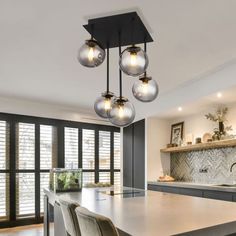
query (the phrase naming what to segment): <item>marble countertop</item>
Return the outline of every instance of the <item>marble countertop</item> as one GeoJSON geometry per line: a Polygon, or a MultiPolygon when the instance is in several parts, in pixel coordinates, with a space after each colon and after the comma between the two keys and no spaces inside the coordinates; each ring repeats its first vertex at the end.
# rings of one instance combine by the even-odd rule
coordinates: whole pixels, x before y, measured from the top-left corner
{"type": "Polygon", "coordinates": [[[61,193],[55,193],[45,189],[45,193],[49,198],[49,202],[55,201],[60,197],[66,200],[76,201],[78,203],[82,206],[87,208],[91,211],[105,216],[110,218],[117,227],[129,234],[137,236],[175,235],[179,234],[190,235],[219,235],[228,234],[236,231],[236,203],[223,201],[173,194],[151,191],[144,191],[145,195],[146,196],[130,198],[125,198],[121,195],[112,196],[101,193],[101,191],[114,189],[112,188],[83,188],[81,192],[61,193]]]}
{"type": "Polygon", "coordinates": [[[216,184],[204,184],[200,183],[184,182],[165,182],[153,181],[149,181],[148,184],[156,185],[161,186],[177,187],[188,188],[198,189],[207,190],[213,190],[218,191],[229,192],[236,193],[236,187],[220,186],[219,186],[216,184]]]}

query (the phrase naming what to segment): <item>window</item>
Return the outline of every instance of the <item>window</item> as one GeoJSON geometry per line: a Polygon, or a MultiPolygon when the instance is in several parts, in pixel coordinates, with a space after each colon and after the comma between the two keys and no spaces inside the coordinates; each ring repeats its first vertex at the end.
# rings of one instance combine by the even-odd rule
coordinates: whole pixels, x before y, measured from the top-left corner
{"type": "Polygon", "coordinates": [[[111,146],[110,141],[110,132],[104,131],[99,131],[99,169],[110,169],[111,149],[110,151],[111,146]]]}
{"type": "Polygon", "coordinates": [[[0,173],[0,221],[8,219],[9,213],[9,174],[5,173],[0,173]]]}
{"type": "Polygon", "coordinates": [[[77,128],[73,128],[65,127],[64,131],[65,135],[65,168],[73,169],[78,168],[78,150],[79,152],[78,145],[79,145],[78,140],[78,130],[77,128]]]}
{"type": "Polygon", "coordinates": [[[83,152],[82,157],[83,161],[82,168],[84,169],[88,169],[90,170],[95,168],[95,131],[93,130],[83,129],[82,138],[83,136],[83,152]]]}
{"type": "Polygon", "coordinates": [[[83,172],[82,181],[83,179],[83,185],[85,186],[87,184],[94,183],[95,181],[95,173],[93,172],[83,172]]]}
{"type": "Polygon", "coordinates": [[[120,170],[121,166],[119,165],[121,165],[120,160],[120,133],[116,132],[114,132],[114,172],[115,170],[114,175],[114,185],[121,185],[121,177],[120,170]]]}
{"type": "Polygon", "coordinates": [[[9,215],[9,127],[6,121],[0,121],[0,172],[1,170],[0,177],[0,221],[3,221],[8,219],[9,215]]]}
{"type": "Polygon", "coordinates": [[[60,168],[83,168],[83,185],[96,182],[101,182],[115,184],[119,182],[120,167],[119,138],[119,129],[115,127],[66,121],[0,113],[0,227],[18,225],[24,222],[41,223],[44,209],[44,193],[43,189],[49,187],[49,172],[51,168],[59,167],[60,168]],[[15,218],[17,222],[8,221],[15,218]]]}
{"type": "Polygon", "coordinates": [[[55,154],[55,149],[54,145],[55,145],[53,137],[54,131],[54,127],[47,125],[40,125],[40,169],[43,170],[48,170],[56,166],[54,154],[55,154]]]}
{"type": "Polygon", "coordinates": [[[9,169],[9,128],[6,121],[0,121],[0,170],[4,170],[9,169]]]}
{"type": "Polygon", "coordinates": [[[57,160],[56,162],[57,156],[57,130],[55,127],[48,125],[40,125],[40,213],[43,213],[44,209],[44,204],[43,202],[44,198],[44,194],[43,189],[49,187],[49,172],[51,168],[55,168],[57,165],[57,160]]]}
{"type": "Polygon", "coordinates": [[[22,217],[33,216],[35,213],[35,177],[34,173],[19,173],[16,175],[17,181],[17,192],[16,196],[17,206],[17,216],[18,218],[22,217]]]}
{"type": "Polygon", "coordinates": [[[34,171],[35,167],[35,125],[30,123],[18,123],[16,126],[16,168],[19,169],[19,173],[16,174],[16,214],[17,218],[32,216],[35,214],[35,176],[34,171]],[[27,170],[34,173],[24,172],[27,170]]]}
{"type": "Polygon", "coordinates": [[[114,132],[114,169],[120,169],[120,133],[116,132],[114,132]]]}
{"type": "Polygon", "coordinates": [[[110,172],[99,172],[99,182],[106,183],[110,183],[110,172]]]}
{"type": "Polygon", "coordinates": [[[18,142],[17,143],[17,168],[26,170],[27,169],[34,169],[35,165],[35,125],[33,124],[23,123],[19,123],[17,127],[17,138],[18,142]]]}
{"type": "Polygon", "coordinates": [[[43,213],[44,211],[44,194],[43,190],[44,188],[48,188],[49,186],[49,173],[40,173],[40,213],[43,213]]]}
{"type": "Polygon", "coordinates": [[[121,173],[119,172],[114,172],[114,185],[121,185],[121,173]]]}

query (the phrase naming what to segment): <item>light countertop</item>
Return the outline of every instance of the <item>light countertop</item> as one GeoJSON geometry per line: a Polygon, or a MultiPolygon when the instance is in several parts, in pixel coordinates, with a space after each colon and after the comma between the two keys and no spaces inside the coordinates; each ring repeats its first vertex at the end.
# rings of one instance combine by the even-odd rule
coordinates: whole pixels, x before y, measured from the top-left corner
{"type": "Polygon", "coordinates": [[[213,190],[218,191],[229,192],[236,193],[236,187],[231,187],[225,186],[227,187],[221,186],[216,185],[218,184],[204,184],[200,183],[186,182],[165,182],[153,181],[149,181],[148,184],[160,186],[178,187],[185,188],[199,189],[208,190],[213,190]]]}
{"type": "Polygon", "coordinates": [[[151,191],[146,191],[144,197],[124,198],[120,195],[111,196],[100,192],[99,191],[112,188],[83,188],[81,192],[61,193],[56,194],[47,190],[44,191],[49,197],[49,201],[52,202],[60,197],[74,201],[87,208],[91,211],[109,217],[118,228],[132,235],[143,236],[162,235],[160,236],[169,235],[183,234],[186,235],[222,235],[231,233],[236,231],[236,203],[188,196],[151,191]],[[196,232],[186,233],[194,230],[198,230],[196,232]]]}

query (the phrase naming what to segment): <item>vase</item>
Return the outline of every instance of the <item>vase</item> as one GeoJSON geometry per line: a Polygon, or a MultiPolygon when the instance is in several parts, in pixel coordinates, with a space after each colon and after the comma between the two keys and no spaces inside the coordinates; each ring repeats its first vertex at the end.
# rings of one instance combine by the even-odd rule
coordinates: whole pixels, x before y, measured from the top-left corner
{"type": "Polygon", "coordinates": [[[219,122],[219,131],[222,135],[224,132],[224,123],[223,122],[219,122]]]}

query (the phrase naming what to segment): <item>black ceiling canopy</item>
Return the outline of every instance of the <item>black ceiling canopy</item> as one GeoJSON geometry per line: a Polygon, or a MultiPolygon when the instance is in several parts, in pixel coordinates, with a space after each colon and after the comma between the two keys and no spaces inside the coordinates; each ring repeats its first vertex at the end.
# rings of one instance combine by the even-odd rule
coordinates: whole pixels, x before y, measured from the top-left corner
{"type": "Polygon", "coordinates": [[[84,27],[93,37],[95,39],[100,43],[103,48],[107,48],[107,45],[109,45],[109,48],[119,47],[119,33],[120,35],[120,46],[126,46],[134,44],[140,44],[146,42],[146,43],[154,41],[136,12],[128,13],[99,18],[93,19],[89,19],[87,25],[84,25],[84,27]]]}

